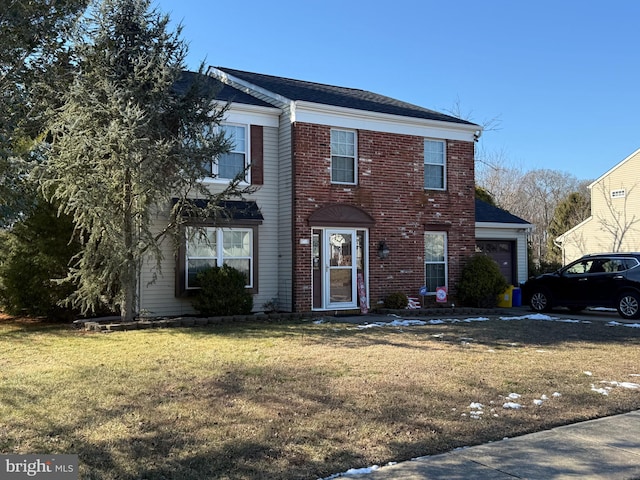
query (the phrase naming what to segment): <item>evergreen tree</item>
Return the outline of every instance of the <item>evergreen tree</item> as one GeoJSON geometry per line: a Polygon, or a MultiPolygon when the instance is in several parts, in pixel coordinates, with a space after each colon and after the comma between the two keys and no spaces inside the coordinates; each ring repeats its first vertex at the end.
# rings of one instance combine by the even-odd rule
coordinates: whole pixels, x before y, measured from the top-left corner
{"type": "Polygon", "coordinates": [[[47,99],[54,99],[54,83],[63,81],[63,73],[66,60],[66,40],[73,24],[86,7],[87,0],[0,0],[0,92],[0,226],[11,223],[33,205],[34,195],[25,181],[32,160],[29,156],[35,138],[41,133],[43,108],[47,99]]]}
{"type": "Polygon", "coordinates": [[[204,175],[203,165],[229,149],[228,141],[215,127],[222,119],[225,108],[212,108],[212,92],[199,79],[208,78],[199,74],[185,93],[174,88],[185,68],[186,43],[180,38],[181,28],[169,31],[169,17],[151,8],[149,0],[105,0],[96,4],[85,18],[75,42],[74,56],[77,72],[70,88],[63,96],[63,105],[52,118],[45,154],[48,161],[37,171],[44,194],[61,206],[61,211],[71,216],[84,246],[67,278],[79,286],[69,300],[85,313],[93,311],[101,302],[118,309],[126,322],[136,316],[139,270],[145,254],[155,260],[159,270],[162,257],[160,243],[180,226],[186,209],[191,216],[208,214],[188,201],[187,197],[208,200],[197,204],[213,210],[220,199],[241,195],[240,177],[214,196],[200,180],[204,175]],[[153,219],[169,218],[159,231],[152,225],[153,219]]]}
{"type": "Polygon", "coordinates": [[[578,191],[579,192],[572,192],[559,202],[555,209],[553,217],[548,228],[548,248],[551,253],[550,260],[561,264],[561,250],[555,245],[554,240],[589,217],[590,213],[590,200],[588,196],[578,191]]]}
{"type": "Polygon", "coordinates": [[[22,314],[68,319],[72,312],[60,306],[60,302],[73,292],[74,285],[58,283],[57,280],[65,278],[70,261],[79,251],[79,242],[73,238],[74,228],[70,218],[58,215],[57,208],[41,199],[35,201],[28,217],[14,224],[10,230],[0,231],[0,304],[5,312],[13,315],[22,314]]]}

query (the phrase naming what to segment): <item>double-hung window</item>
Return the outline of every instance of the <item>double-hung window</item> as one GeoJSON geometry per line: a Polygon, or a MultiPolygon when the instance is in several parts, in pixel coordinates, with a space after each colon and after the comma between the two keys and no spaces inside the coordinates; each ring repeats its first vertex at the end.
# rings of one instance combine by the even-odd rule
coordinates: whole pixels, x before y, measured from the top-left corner
{"type": "Polygon", "coordinates": [[[225,264],[230,266],[244,273],[247,279],[246,288],[253,288],[253,271],[254,267],[253,256],[253,230],[249,228],[219,228],[209,227],[202,229],[187,227],[186,232],[187,237],[186,248],[186,289],[198,288],[197,274],[204,269],[225,264]]]}
{"type": "Polygon", "coordinates": [[[431,140],[425,139],[424,144],[424,189],[444,190],[446,187],[445,178],[446,180],[446,155],[445,142],[440,140],[431,140]]]}
{"type": "Polygon", "coordinates": [[[248,129],[246,125],[227,124],[223,124],[219,127],[231,145],[229,152],[222,154],[212,163],[211,170],[213,178],[224,180],[230,180],[234,179],[239,175],[243,175],[243,180],[248,181],[246,171],[248,163],[248,129]]]}
{"type": "Polygon", "coordinates": [[[425,278],[427,289],[430,295],[435,294],[438,287],[447,286],[446,264],[447,252],[447,240],[445,232],[425,232],[425,278]]]}
{"type": "Polygon", "coordinates": [[[357,176],[356,145],[356,134],[354,131],[333,129],[331,131],[331,183],[355,184],[357,176]]]}

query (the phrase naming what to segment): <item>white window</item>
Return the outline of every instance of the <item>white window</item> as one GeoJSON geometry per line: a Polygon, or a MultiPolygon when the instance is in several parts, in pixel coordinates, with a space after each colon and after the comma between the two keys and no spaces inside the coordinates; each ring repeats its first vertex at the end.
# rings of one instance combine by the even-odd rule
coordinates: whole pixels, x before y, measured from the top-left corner
{"type": "Polygon", "coordinates": [[[356,184],[357,174],[356,149],[356,135],[354,131],[331,129],[331,183],[356,184]]]}
{"type": "Polygon", "coordinates": [[[446,263],[447,253],[447,240],[445,232],[425,232],[425,284],[427,287],[428,295],[435,295],[437,287],[447,286],[447,267],[446,263]]]}
{"type": "Polygon", "coordinates": [[[248,130],[247,125],[223,124],[219,128],[224,132],[225,136],[231,143],[231,148],[229,152],[219,156],[216,161],[211,162],[211,169],[212,177],[223,180],[230,180],[234,179],[239,175],[244,175],[243,181],[248,181],[247,177],[248,173],[247,167],[248,163],[248,147],[249,143],[247,138],[248,130]]]}
{"type": "Polygon", "coordinates": [[[424,188],[429,189],[444,190],[446,187],[445,179],[446,179],[446,160],[445,142],[438,140],[424,140],[424,188]]]}
{"type": "Polygon", "coordinates": [[[620,190],[615,190],[611,191],[611,198],[624,198],[626,194],[626,193],[625,189],[618,189],[620,190]]]}
{"type": "Polygon", "coordinates": [[[244,273],[247,279],[247,288],[251,288],[253,284],[253,234],[252,229],[232,228],[217,228],[209,227],[203,230],[190,227],[186,229],[187,240],[186,245],[186,289],[198,288],[196,277],[198,273],[204,269],[225,264],[237,269],[244,273]]]}

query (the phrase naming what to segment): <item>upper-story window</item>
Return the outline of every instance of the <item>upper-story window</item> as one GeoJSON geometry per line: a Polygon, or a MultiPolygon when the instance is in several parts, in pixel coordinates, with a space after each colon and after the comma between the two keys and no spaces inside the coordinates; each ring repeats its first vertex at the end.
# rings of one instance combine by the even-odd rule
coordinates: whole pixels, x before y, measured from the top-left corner
{"type": "Polygon", "coordinates": [[[219,156],[216,161],[211,163],[211,169],[212,177],[221,180],[231,180],[244,173],[244,180],[248,181],[247,177],[248,153],[248,129],[246,125],[226,124],[222,124],[219,128],[224,132],[225,136],[231,143],[231,147],[229,152],[219,156]]]}
{"type": "Polygon", "coordinates": [[[356,134],[354,131],[331,129],[331,183],[355,184],[357,176],[356,147],[356,134]]]}
{"type": "Polygon", "coordinates": [[[424,188],[429,189],[444,190],[446,187],[445,178],[446,180],[446,159],[445,142],[440,140],[424,140],[424,188]]]}

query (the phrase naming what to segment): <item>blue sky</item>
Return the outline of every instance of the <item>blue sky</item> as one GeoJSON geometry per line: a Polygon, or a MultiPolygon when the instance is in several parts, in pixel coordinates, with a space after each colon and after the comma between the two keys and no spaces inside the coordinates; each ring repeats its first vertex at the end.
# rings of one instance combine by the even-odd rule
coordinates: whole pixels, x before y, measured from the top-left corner
{"type": "Polygon", "coordinates": [[[479,124],[498,116],[501,129],[484,133],[479,147],[490,156],[499,156],[524,171],[543,168],[567,172],[586,180],[597,178],[640,147],[640,41],[637,24],[640,17],[640,2],[635,0],[554,0],[521,1],[515,0],[398,0],[381,2],[354,0],[251,0],[237,1],[158,0],[154,5],[183,25],[183,37],[189,44],[188,67],[195,70],[203,59],[206,64],[368,90],[439,111],[450,112],[458,106],[462,116],[479,124]]]}

